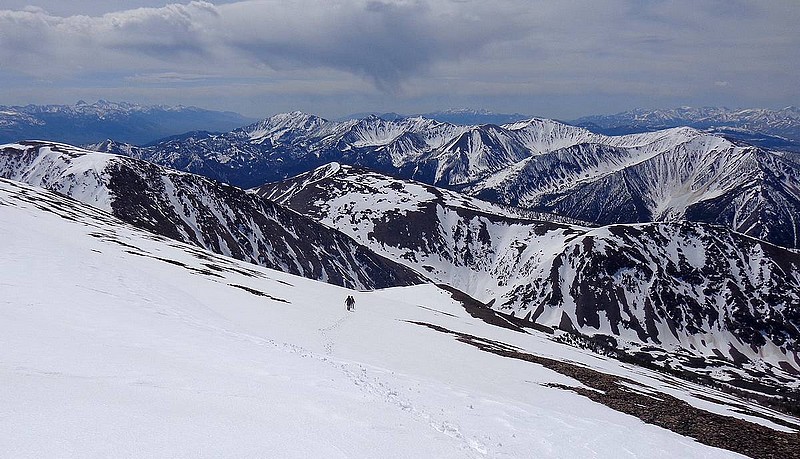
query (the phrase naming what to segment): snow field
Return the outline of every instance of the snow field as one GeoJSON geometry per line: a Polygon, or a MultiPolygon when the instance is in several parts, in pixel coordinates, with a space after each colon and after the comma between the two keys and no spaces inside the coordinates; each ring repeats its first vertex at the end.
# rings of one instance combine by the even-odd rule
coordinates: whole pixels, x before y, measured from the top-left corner
{"type": "Polygon", "coordinates": [[[424,322],[567,358],[586,360],[628,375],[632,369],[539,338],[492,327],[472,318],[444,292],[431,285],[359,293],[242,263],[139,231],[67,199],[2,180],[0,184],[0,241],[4,241],[0,286],[0,382],[0,455],[10,457],[219,457],[736,457],[733,453],[709,447],[619,413],[570,392],[541,385],[545,383],[576,385],[576,381],[536,365],[486,353],[408,320],[424,322]],[[356,312],[347,314],[342,301],[348,293],[356,296],[356,312]],[[68,211],[84,211],[86,217],[67,220],[68,211]],[[52,213],[35,208],[58,203],[52,213]],[[271,296],[259,296],[236,285],[271,296]]]}

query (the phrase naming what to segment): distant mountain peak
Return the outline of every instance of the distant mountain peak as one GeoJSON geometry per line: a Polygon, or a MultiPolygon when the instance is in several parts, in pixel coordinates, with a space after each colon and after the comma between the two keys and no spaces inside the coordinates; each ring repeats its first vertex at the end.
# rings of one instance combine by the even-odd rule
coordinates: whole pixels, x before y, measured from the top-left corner
{"type": "Polygon", "coordinates": [[[490,110],[482,109],[467,108],[463,108],[451,108],[439,111],[438,113],[455,114],[468,114],[487,115],[491,115],[496,114],[490,110]]]}
{"type": "Polygon", "coordinates": [[[687,126],[702,130],[736,129],[736,138],[767,148],[784,149],[800,151],[800,111],[796,107],[790,106],[778,110],[759,108],[693,107],[686,106],[670,109],[645,109],[639,108],[610,115],[595,115],[583,117],[569,122],[575,125],[584,126],[599,133],[615,135],[650,131],[681,126],[687,126]]]}

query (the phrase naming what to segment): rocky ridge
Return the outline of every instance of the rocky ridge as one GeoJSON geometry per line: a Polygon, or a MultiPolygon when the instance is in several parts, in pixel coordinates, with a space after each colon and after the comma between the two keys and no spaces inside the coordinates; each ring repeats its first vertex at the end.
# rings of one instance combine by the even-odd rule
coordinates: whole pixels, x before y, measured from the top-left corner
{"type": "Polygon", "coordinates": [[[88,151],[66,145],[49,142],[24,142],[0,146],[0,176],[55,191],[104,210],[133,225],[160,235],[196,245],[220,254],[298,275],[352,288],[370,289],[419,283],[423,278],[411,270],[375,254],[346,236],[282,206],[257,197],[238,188],[195,175],[173,170],[131,158],[88,151]]]}

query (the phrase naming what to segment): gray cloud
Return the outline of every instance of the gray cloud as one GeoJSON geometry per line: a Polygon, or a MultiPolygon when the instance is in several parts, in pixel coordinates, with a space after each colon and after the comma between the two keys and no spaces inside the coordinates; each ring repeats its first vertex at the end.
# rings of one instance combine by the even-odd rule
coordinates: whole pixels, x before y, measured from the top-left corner
{"type": "Polygon", "coordinates": [[[527,28],[513,17],[511,10],[496,14],[482,2],[477,2],[469,9],[458,3],[414,0],[389,2],[333,0],[322,1],[304,0],[287,5],[283,2],[246,2],[220,7],[224,30],[229,31],[222,41],[252,58],[276,69],[304,66],[319,66],[347,71],[371,79],[380,89],[396,93],[401,82],[412,76],[427,73],[436,62],[458,60],[492,43],[505,41],[524,36],[527,28]]]}
{"type": "Polygon", "coordinates": [[[191,68],[235,66],[245,73],[250,71],[247,61],[265,64],[271,68],[323,67],[342,70],[371,79],[379,88],[395,92],[403,80],[428,70],[434,62],[458,59],[491,43],[521,37],[526,30],[508,14],[502,17],[485,7],[464,9],[462,4],[421,1],[302,0],[297,2],[249,1],[217,6],[203,1],[124,11],[95,17],[83,16],[56,17],[43,10],[0,11],[0,55],[6,66],[24,73],[80,72],[86,69],[160,69],[167,65],[191,68]]]}
{"type": "MultiPolygon", "coordinates": [[[[426,100],[487,103],[496,100],[493,109],[535,112],[537,105],[552,107],[559,96],[574,106],[565,108],[580,114],[580,97],[587,98],[586,107],[598,106],[600,100],[618,102],[606,111],[628,108],[625,104],[665,104],[776,105],[799,104],[796,77],[800,70],[800,35],[794,31],[800,17],[795,1],[585,1],[498,0],[493,2],[462,0],[263,0],[214,2],[199,1],[155,7],[157,0],[139,0],[130,4],[145,7],[111,12],[108,5],[117,3],[80,1],[69,11],[67,2],[44,1],[24,10],[12,0],[13,10],[0,10],[0,79],[9,89],[0,96],[35,92],[35,85],[72,86],[76,93],[91,90],[89,84],[114,89],[134,85],[176,87],[204,82],[207,92],[221,98],[246,88],[249,97],[262,91],[264,101],[284,90],[281,103],[291,104],[291,96],[305,103],[320,95],[334,95],[369,105],[409,106],[426,100]]],[[[328,100],[328,110],[348,110],[328,100]]],[[[181,92],[188,97],[199,97],[196,90],[181,92]]]]}
{"type": "Polygon", "coordinates": [[[61,74],[77,74],[85,72],[154,67],[171,62],[175,65],[187,60],[185,56],[195,56],[205,51],[204,34],[198,27],[215,17],[215,6],[205,2],[192,2],[186,5],[169,5],[162,8],[143,8],[94,17],[80,16],[58,17],[41,10],[30,9],[23,11],[0,11],[0,61],[6,70],[12,69],[21,73],[54,76],[61,74]]]}

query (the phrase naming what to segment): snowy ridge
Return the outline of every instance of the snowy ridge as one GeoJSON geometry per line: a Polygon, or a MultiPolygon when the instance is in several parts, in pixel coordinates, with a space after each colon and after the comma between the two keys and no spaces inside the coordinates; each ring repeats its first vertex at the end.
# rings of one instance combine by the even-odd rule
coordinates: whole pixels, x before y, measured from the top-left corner
{"type": "Polygon", "coordinates": [[[689,128],[679,128],[649,133],[612,137],[602,136],[547,120],[535,120],[536,124],[518,123],[512,126],[514,130],[524,132],[528,148],[533,148],[536,154],[467,187],[464,191],[474,195],[485,196],[500,192],[504,196],[493,200],[524,207],[535,207],[538,195],[571,187],[577,183],[590,182],[635,165],[661,154],[680,148],[702,133],[689,128]],[[538,180],[543,186],[536,186],[538,180]]]}
{"type": "Polygon", "coordinates": [[[414,182],[406,182],[348,166],[329,165],[307,174],[258,188],[258,193],[336,228],[376,251],[463,291],[503,312],[528,322],[591,336],[612,336],[616,346],[633,353],[647,347],[660,350],[652,355],[663,361],[665,353],[679,360],[685,356],[729,362],[724,373],[711,364],[697,371],[723,380],[732,378],[725,372],[732,371],[736,378],[753,381],[746,370],[766,365],[776,387],[800,375],[800,254],[719,228],[687,222],[608,226],[594,229],[549,221],[528,219],[512,210],[414,182]]]}
{"type": "Polygon", "coordinates": [[[111,213],[113,199],[107,186],[109,176],[106,170],[109,162],[114,160],[115,155],[98,153],[87,156],[82,154],[72,146],[54,143],[42,143],[39,148],[32,150],[29,143],[19,144],[0,145],[0,176],[58,192],[111,213]]]}
{"type": "Polygon", "coordinates": [[[742,458],[611,409],[573,391],[590,390],[582,382],[540,365],[487,352],[420,323],[478,337],[483,341],[556,360],[620,387],[621,394],[638,402],[669,400],[671,417],[682,407],[681,423],[712,416],[716,423],[704,427],[736,437],[746,427],[747,442],[758,446],[741,452],[784,452],[800,421],[745,400],[555,343],[536,333],[520,333],[487,324],[470,316],[449,294],[430,285],[373,292],[356,292],[247,264],[139,230],[97,209],[35,187],[0,179],[0,237],[13,243],[4,253],[4,262],[15,267],[0,272],[4,292],[0,325],[0,376],[4,384],[0,402],[13,416],[0,416],[0,450],[15,456],[107,455],[111,450],[144,456],[223,455],[299,457],[410,457],[474,458],[591,456],[616,458],[622,450],[635,457],[742,458]],[[346,313],[341,303],[348,293],[357,297],[357,312],[346,313]]]}
{"type": "MultiPolygon", "coordinates": [[[[530,158],[517,167],[506,170],[464,190],[470,194],[502,203],[555,213],[601,224],[675,220],[682,219],[720,224],[746,234],[789,247],[800,247],[799,228],[795,216],[800,212],[800,166],[784,154],[746,146],[738,146],[725,139],[691,130],[679,129],[672,135],[653,141],[654,133],[639,135],[649,137],[647,147],[625,148],[593,144],[583,144],[530,158]],[[649,147],[660,142],[662,147],[649,147]]],[[[619,144],[625,144],[625,137],[620,138],[619,144]]]]}
{"type": "Polygon", "coordinates": [[[258,143],[262,143],[266,140],[273,142],[277,141],[285,134],[297,129],[310,130],[318,127],[325,121],[318,117],[300,112],[290,112],[292,113],[279,114],[262,121],[243,128],[242,131],[247,135],[250,140],[258,143]]]}
{"type": "Polygon", "coordinates": [[[132,158],[93,152],[66,145],[43,142],[27,142],[0,146],[0,176],[28,183],[57,191],[109,212],[134,225],[177,240],[191,243],[224,255],[275,269],[357,289],[365,289],[418,283],[421,279],[419,275],[402,266],[374,254],[348,237],[285,208],[247,193],[240,189],[191,174],[168,169],[132,158]]]}
{"type": "Polygon", "coordinates": [[[553,120],[533,118],[529,120],[503,125],[502,127],[517,134],[519,141],[535,155],[581,143],[600,143],[607,140],[606,136],[601,136],[584,129],[579,129],[553,120]]]}

